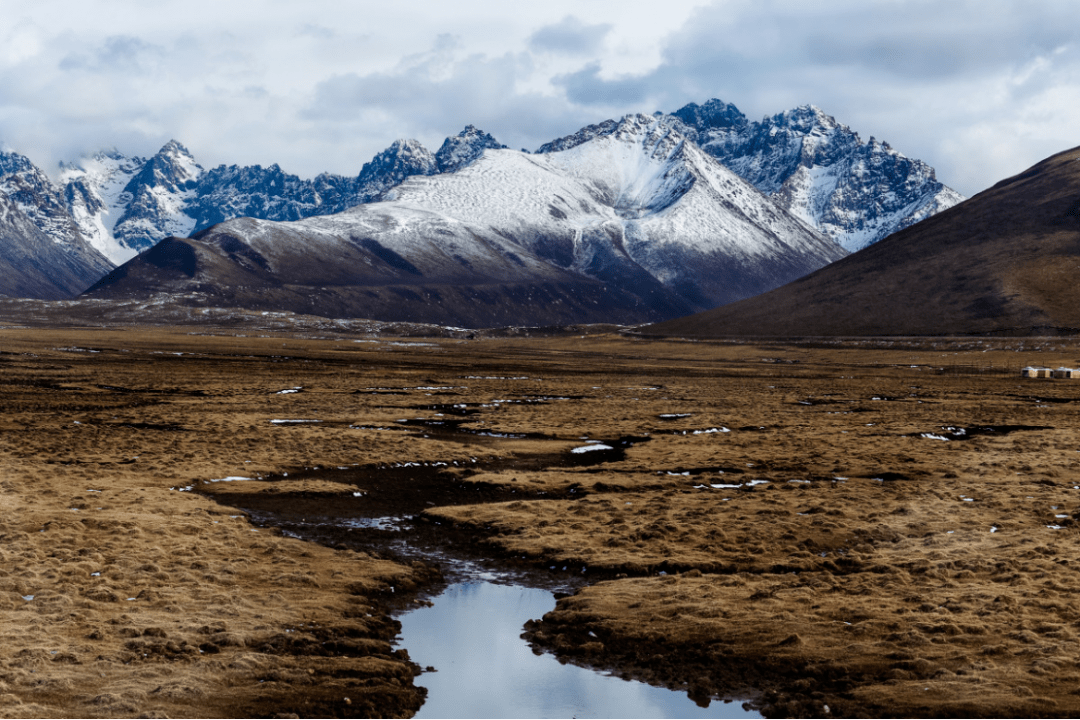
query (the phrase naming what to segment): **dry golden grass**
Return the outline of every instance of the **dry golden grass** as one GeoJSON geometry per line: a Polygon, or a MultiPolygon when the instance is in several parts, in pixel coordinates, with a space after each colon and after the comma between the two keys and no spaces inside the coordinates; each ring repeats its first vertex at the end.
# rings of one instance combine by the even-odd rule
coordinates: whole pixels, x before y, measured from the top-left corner
{"type": "Polygon", "coordinates": [[[254,715],[279,713],[409,715],[422,701],[410,664],[388,644],[395,630],[383,598],[426,582],[433,572],[353,550],[324,547],[252,526],[244,513],[213,501],[263,495],[331,503],[379,488],[297,469],[458,462],[443,477],[509,501],[433,507],[426,516],[458,524],[495,557],[517,556],[597,579],[529,629],[534,642],[567,657],[633,672],[702,695],[756,688],[769,714],[832,715],[1070,715],[1080,709],[1078,566],[1080,383],[1020,380],[1022,364],[1080,365],[1080,345],[1072,341],[904,341],[815,345],[679,343],[603,336],[430,342],[190,335],[174,330],[0,330],[0,540],[0,712],[14,716],[254,715]],[[570,451],[585,439],[627,445],[624,456],[599,465],[575,465],[570,451]],[[935,440],[946,427],[970,429],[968,439],[935,440]]]}

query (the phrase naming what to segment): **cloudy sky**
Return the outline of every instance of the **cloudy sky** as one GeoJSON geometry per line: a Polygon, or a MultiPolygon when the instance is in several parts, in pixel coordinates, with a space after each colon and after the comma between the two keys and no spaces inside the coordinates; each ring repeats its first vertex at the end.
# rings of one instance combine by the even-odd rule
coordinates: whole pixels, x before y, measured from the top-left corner
{"type": "Polygon", "coordinates": [[[873,135],[936,167],[940,179],[968,196],[1058,151],[1080,145],[1080,9],[1074,0],[878,0],[662,0],[546,0],[542,3],[399,0],[393,3],[350,0],[251,0],[245,3],[216,0],[0,0],[0,141],[50,171],[58,161],[112,145],[129,154],[151,154],[171,137],[185,144],[205,168],[222,163],[279,165],[306,178],[323,171],[355,174],[364,163],[398,137],[417,138],[434,151],[444,138],[472,122],[512,147],[532,148],[593,122],[633,112],[669,111],[714,97],[733,103],[753,120],[811,102],[868,138],[873,135]]]}

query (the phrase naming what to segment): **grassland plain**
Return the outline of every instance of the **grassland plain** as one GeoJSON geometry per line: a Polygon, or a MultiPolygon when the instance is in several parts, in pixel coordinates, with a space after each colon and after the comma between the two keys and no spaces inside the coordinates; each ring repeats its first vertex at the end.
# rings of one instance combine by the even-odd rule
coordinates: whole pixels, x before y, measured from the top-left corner
{"type": "Polygon", "coordinates": [[[411,715],[424,701],[419,669],[390,644],[396,630],[388,600],[433,582],[439,570],[351,544],[322,545],[283,535],[226,504],[245,495],[284,498],[300,506],[385,504],[393,489],[378,486],[378,470],[410,463],[439,470],[425,479],[460,488],[425,505],[420,522],[455,532],[496,561],[513,560],[595,579],[526,629],[534,645],[574,661],[613,669],[705,697],[750,692],[766,715],[1065,716],[1080,712],[1080,566],[1076,561],[1080,510],[1080,382],[1020,379],[1023,364],[1080,365],[1080,343],[1067,339],[907,339],[787,343],[687,342],[610,335],[425,340],[334,335],[307,336],[177,327],[168,329],[2,329],[0,353],[0,712],[12,716],[411,715]],[[576,464],[572,450],[599,441],[615,449],[599,463],[576,464]]]}

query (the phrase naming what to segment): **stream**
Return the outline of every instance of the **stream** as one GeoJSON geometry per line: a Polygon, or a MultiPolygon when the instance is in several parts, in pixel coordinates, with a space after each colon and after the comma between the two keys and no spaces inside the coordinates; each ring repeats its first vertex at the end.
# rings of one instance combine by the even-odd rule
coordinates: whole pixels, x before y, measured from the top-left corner
{"type": "MultiPolygon", "coordinates": [[[[421,593],[418,603],[398,609],[396,616],[402,626],[398,643],[424,671],[414,682],[428,689],[428,696],[417,717],[711,717],[715,718],[762,717],[758,712],[745,710],[739,701],[712,700],[706,708],[698,705],[685,693],[626,679],[605,672],[559,661],[553,654],[536,651],[521,637],[526,621],[540,618],[555,607],[555,592],[572,592],[590,580],[565,568],[540,569],[532,565],[487,557],[470,535],[420,518],[422,509],[435,505],[504,501],[523,497],[510,490],[472,487],[429,463],[408,466],[311,469],[259,480],[314,478],[367,488],[366,492],[343,496],[315,496],[287,493],[232,493],[220,485],[210,493],[217,501],[248,511],[252,523],[280,528],[284,534],[333,546],[344,545],[404,562],[419,560],[439,568],[443,581],[421,593]]],[[[619,438],[585,453],[508,458],[493,464],[513,467],[598,465],[622,457],[626,446],[646,438],[619,438]]]]}
{"type": "Polygon", "coordinates": [[[416,718],[550,718],[554,717],[651,718],[734,718],[762,716],[745,710],[736,702],[712,702],[708,708],[699,707],[684,693],[656,687],[571,664],[560,663],[552,654],[535,654],[520,636],[526,620],[538,618],[555,607],[554,594],[542,589],[479,580],[451,584],[427,606],[397,616],[402,625],[400,645],[408,649],[411,658],[422,667],[434,667],[435,671],[423,674],[415,681],[429,690],[428,698],[416,718]]]}

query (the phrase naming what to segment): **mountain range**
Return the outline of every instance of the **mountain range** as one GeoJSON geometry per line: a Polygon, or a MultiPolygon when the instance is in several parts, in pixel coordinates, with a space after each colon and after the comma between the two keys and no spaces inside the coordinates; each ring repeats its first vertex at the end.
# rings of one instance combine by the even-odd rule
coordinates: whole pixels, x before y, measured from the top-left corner
{"type": "MultiPolygon", "coordinates": [[[[286,173],[276,165],[203,169],[181,144],[172,140],[151,158],[128,157],[112,150],[63,165],[55,185],[25,158],[13,152],[0,153],[0,186],[37,227],[69,250],[72,258],[88,257],[84,277],[95,280],[113,264],[123,263],[167,237],[199,236],[214,225],[239,217],[284,222],[337,214],[352,208],[399,197],[411,178],[452,177],[468,169],[487,153],[506,149],[490,135],[470,126],[432,153],[415,141],[400,139],[365,165],[355,178],[324,173],[308,181],[286,173]]],[[[650,121],[661,123],[668,135],[734,171],[771,199],[770,207],[778,207],[846,247],[858,247],[960,200],[959,196],[936,181],[933,170],[873,139],[865,144],[849,129],[810,105],[751,124],[734,106],[713,99],[701,106],[691,104],[670,115],[655,114],[650,121]]],[[[648,254],[640,243],[634,246],[634,297],[646,293],[651,311],[633,317],[656,320],[655,311],[670,316],[729,302],[769,288],[843,254],[832,251],[807,264],[805,257],[780,262],[775,272],[753,262],[733,265],[710,281],[678,264],[718,251],[706,241],[702,254],[655,237],[648,254]]],[[[543,221],[532,227],[533,240],[524,240],[522,228],[502,229],[542,259],[575,276],[575,282],[610,275],[619,262],[588,270],[577,255],[570,261],[545,257],[546,247],[566,246],[565,232],[545,245],[535,240],[550,229],[543,221]]],[[[557,156],[583,144],[617,134],[626,121],[606,121],[542,146],[529,157],[557,156]]],[[[461,223],[478,221],[467,213],[448,213],[461,223]]],[[[631,242],[641,223],[622,225],[631,242]]],[[[57,286],[48,297],[68,297],[71,291],[57,286]]],[[[694,221],[683,215],[684,225],[670,232],[683,233],[694,221]]],[[[401,202],[422,203],[418,196],[405,194],[401,202]]],[[[618,199],[611,199],[611,212],[622,213],[618,199]]],[[[0,292],[14,292],[0,276],[0,292]]],[[[621,248],[610,257],[632,258],[621,248]]],[[[527,172],[511,184],[527,182],[527,172]]],[[[477,207],[480,218],[491,210],[477,207]]]]}
{"type": "Polygon", "coordinates": [[[244,218],[221,223],[186,240],[169,239],[114,271],[87,292],[91,298],[129,298],[165,293],[196,304],[289,310],[320,315],[482,326],[529,323],[636,322],[674,317],[760,293],[844,256],[847,252],[777,206],[686,138],[674,117],[630,115],[617,122],[613,131],[557,152],[538,154],[492,148],[454,172],[413,176],[383,194],[380,202],[359,205],[340,213],[285,223],[244,218]]]}
{"type": "Polygon", "coordinates": [[[647,328],[646,333],[701,337],[740,336],[839,336],[983,334],[988,335],[1047,335],[1080,333],[1080,165],[1080,147],[1051,157],[958,205],[785,286],[753,298],[647,328]]]}
{"type": "Polygon", "coordinates": [[[0,296],[58,299],[76,295],[111,269],[114,264],[86,241],[68,210],[64,196],[43,172],[23,156],[13,153],[0,153],[0,296]]]}

